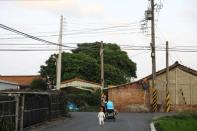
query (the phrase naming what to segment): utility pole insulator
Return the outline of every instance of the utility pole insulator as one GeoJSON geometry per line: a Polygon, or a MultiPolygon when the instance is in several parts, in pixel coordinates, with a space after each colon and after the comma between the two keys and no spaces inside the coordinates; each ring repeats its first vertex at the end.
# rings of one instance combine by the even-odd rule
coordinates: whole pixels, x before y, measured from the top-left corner
{"type": "Polygon", "coordinates": [[[149,9],[145,11],[145,20],[151,20],[152,18],[152,11],[149,9]]]}
{"type": "Polygon", "coordinates": [[[155,53],[151,53],[151,57],[154,57],[155,55],[155,53]]]}

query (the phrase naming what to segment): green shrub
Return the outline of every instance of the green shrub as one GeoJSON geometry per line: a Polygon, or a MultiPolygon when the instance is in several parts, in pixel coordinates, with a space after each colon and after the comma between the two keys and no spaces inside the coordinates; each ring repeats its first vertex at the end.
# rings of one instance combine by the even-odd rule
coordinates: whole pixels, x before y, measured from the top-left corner
{"type": "Polygon", "coordinates": [[[83,92],[79,94],[67,94],[67,100],[75,103],[79,106],[81,107],[88,106],[99,106],[100,102],[100,90],[97,90],[95,93],[83,92]]]}
{"type": "Polygon", "coordinates": [[[172,116],[170,116],[162,117],[154,121],[155,126],[157,130],[158,131],[197,131],[197,114],[195,113],[180,113],[180,114],[172,116]]]}

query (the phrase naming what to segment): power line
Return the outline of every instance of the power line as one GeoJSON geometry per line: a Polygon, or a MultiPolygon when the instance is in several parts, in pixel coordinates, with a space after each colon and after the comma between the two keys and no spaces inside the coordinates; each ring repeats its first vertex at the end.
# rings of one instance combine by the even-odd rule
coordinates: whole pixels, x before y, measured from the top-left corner
{"type": "MultiPolygon", "coordinates": [[[[125,27],[132,27],[134,23],[135,24],[136,24],[140,22],[139,20],[138,22],[128,23],[126,23],[118,25],[114,25],[115,28],[116,26],[120,27],[118,26],[125,27]]],[[[58,33],[58,31],[50,31],[46,32],[29,32],[27,33],[34,34],[41,34],[48,33],[46,34],[51,33],[49,34],[53,33],[55,35],[59,34],[58,33]]],[[[77,30],[72,30],[74,29],[70,30],[67,29],[68,32],[77,31],[83,31],[89,29],[91,29],[89,23],[84,23],[88,25],[88,28],[83,29],[83,27],[81,30],[77,28],[77,30]]],[[[5,36],[3,35],[7,36],[12,35],[10,36],[19,35],[17,34],[0,34],[0,36],[5,36]]],[[[81,23],[77,23],[75,26],[75,27],[78,26],[82,27],[83,25],[81,23]]],[[[112,24],[108,24],[107,28],[108,27],[112,27],[114,26],[108,26],[112,24]]],[[[98,25],[98,23],[94,23],[97,25],[98,25]]],[[[67,23],[70,24],[70,23],[71,22],[67,23]]],[[[65,26],[68,27],[68,25],[65,26]]]]}
{"type": "MultiPolygon", "coordinates": [[[[197,49],[195,48],[191,48],[193,47],[197,47],[195,46],[177,46],[169,48],[170,51],[185,52],[196,52],[197,49]],[[185,48],[182,48],[183,47],[185,48]]],[[[124,44],[126,45],[119,45],[122,49],[133,50],[150,50],[150,46],[140,45],[128,45],[124,44]]],[[[13,43],[15,44],[11,43],[13,44],[7,43],[0,43],[0,46],[34,46],[33,48],[37,48],[36,47],[38,48],[38,46],[45,46],[47,45],[48,47],[48,44],[23,44],[13,43]],[[39,45],[37,46],[35,47],[35,45],[39,45]]],[[[156,46],[155,49],[156,47],[157,51],[160,51],[165,49],[165,47],[161,46],[156,46]]],[[[84,44],[86,43],[79,43],[75,42],[77,43],[62,43],[65,44],[73,44],[77,45],[84,44]]],[[[74,49],[78,47],[76,47],[66,46],[66,47],[74,49]]],[[[82,48],[86,49],[88,48],[92,48],[90,47],[79,47],[82,48]]],[[[97,45],[92,45],[92,47],[97,47],[97,45]]]]}
{"type": "MultiPolygon", "coordinates": [[[[81,21],[79,22],[73,22],[75,20],[71,20],[73,21],[71,22],[64,22],[69,25],[69,24],[80,25],[85,25],[83,24],[90,26],[91,25],[95,25],[93,26],[98,25],[114,25],[111,23],[106,24],[108,23],[98,23],[88,22],[82,23],[81,21]]],[[[120,22],[119,25],[134,25],[139,23],[142,21],[137,21],[133,22],[120,22]]],[[[113,24],[116,25],[118,24],[113,24]]]]}
{"type": "MultiPolygon", "coordinates": [[[[140,28],[136,28],[134,29],[129,29],[119,30],[121,29],[117,30],[103,30],[105,31],[99,30],[90,30],[74,32],[63,34],[65,36],[71,36],[75,35],[73,36],[80,35],[93,35],[101,33],[111,33],[109,32],[114,33],[124,34],[126,33],[130,34],[135,33],[142,33],[139,31],[134,31],[136,29],[140,30],[140,28]],[[133,32],[129,32],[129,31],[133,31],[133,32]]],[[[25,39],[28,37],[3,37],[5,38],[0,38],[0,39],[4,40],[5,39],[25,39]]],[[[57,34],[53,34],[51,35],[38,35],[34,37],[58,37],[58,36],[57,34]]]]}
{"type": "MultiPolygon", "coordinates": [[[[62,35],[68,35],[66,36],[71,35],[81,35],[85,33],[86,34],[99,33],[112,32],[119,31],[117,32],[124,31],[129,31],[131,29],[133,31],[135,29],[141,29],[139,28],[134,28],[124,29],[125,28],[127,28],[131,26],[129,25],[115,25],[117,26],[113,26],[98,28],[92,29],[76,30],[70,30],[70,33],[64,34],[62,35]],[[101,32],[98,32],[99,30],[101,32]],[[122,27],[123,29],[121,30],[122,27]],[[96,30],[97,32],[95,32],[96,30]],[[115,29],[117,30],[114,30],[115,29]]],[[[58,34],[53,34],[49,35],[44,35],[34,36],[37,37],[58,37],[58,34]]],[[[23,39],[27,37],[8,37],[6,38],[0,38],[1,39],[23,39]]],[[[69,30],[66,31],[69,32],[69,30]]]]}
{"type": "MultiPolygon", "coordinates": [[[[9,31],[19,34],[32,39],[42,42],[47,43],[53,45],[61,46],[59,44],[45,40],[34,36],[30,35],[26,33],[24,33],[15,29],[9,27],[2,24],[0,24],[0,28],[2,28],[9,31]]],[[[70,47],[68,46],[62,45],[62,46],[66,47],[70,47]]]]}
{"type": "MultiPolygon", "coordinates": [[[[171,49],[168,51],[177,52],[193,52],[193,53],[197,52],[197,50],[182,50],[178,49],[180,50],[175,49],[171,49]]],[[[152,50],[150,49],[146,48],[148,49],[136,48],[121,48],[124,50],[152,50]]],[[[165,49],[156,49],[156,51],[165,51],[165,49]]]]}
{"type": "Polygon", "coordinates": [[[3,43],[4,44],[0,43],[0,46],[5,46],[5,45],[9,46],[18,45],[16,46],[29,45],[43,45],[44,46],[49,44],[15,44],[3,43]]]}
{"type": "MultiPolygon", "coordinates": [[[[22,52],[27,52],[40,51],[57,51],[57,49],[0,49],[0,51],[12,52],[16,51],[19,52],[17,51],[22,52]]],[[[65,50],[71,50],[69,49],[63,49],[63,50],[67,51],[65,50]]]]}
{"type": "MultiPolygon", "coordinates": [[[[12,51],[16,50],[19,51],[33,51],[31,50],[35,51],[33,50],[38,51],[36,50],[41,51],[48,51],[46,50],[51,51],[56,50],[58,49],[55,49],[47,47],[47,50],[45,47],[43,50],[43,47],[37,47],[33,46],[35,47],[23,47],[17,48],[17,49],[13,47],[15,49],[10,48],[8,49],[4,48],[6,49],[2,49],[2,51],[7,51],[5,50],[12,51]]],[[[130,50],[141,51],[139,50],[146,51],[150,51],[150,47],[146,46],[148,47],[141,46],[143,47],[137,46],[130,47],[132,46],[128,47],[121,47],[122,50],[130,50]]],[[[197,49],[182,49],[170,48],[169,51],[174,52],[187,52],[196,53],[197,51],[197,49]]],[[[79,47],[74,47],[70,48],[72,47],[63,48],[63,50],[67,50],[78,49],[78,48],[83,49],[88,49],[92,50],[94,49],[98,49],[98,46],[97,45],[93,45],[90,47],[83,47],[83,46],[81,47],[77,46],[79,47]]],[[[156,48],[156,51],[165,51],[165,48],[156,48]]]]}
{"type": "MultiPolygon", "coordinates": [[[[50,48],[46,49],[47,48],[42,49],[44,48],[33,47],[29,48],[29,47],[27,48],[26,46],[26,49],[17,48],[16,50],[16,48],[12,49],[8,48],[10,49],[4,48],[6,49],[0,49],[0,51],[57,51],[57,49],[50,48]]],[[[142,50],[144,52],[139,53],[139,54],[143,53],[147,51],[149,51],[152,49],[148,48],[120,48],[123,50],[133,50],[138,51],[142,50]]],[[[169,49],[169,51],[174,52],[185,52],[196,53],[197,51],[197,49],[195,50],[177,49],[179,50],[175,49],[169,49]]],[[[93,46],[91,47],[80,47],[80,49],[92,49],[90,50],[95,49],[99,49],[97,48],[93,48],[98,46],[93,46]]],[[[66,50],[77,49],[77,47],[75,48],[64,48],[61,50],[66,50]]],[[[165,51],[164,47],[163,49],[156,49],[156,51],[165,51]]],[[[137,53],[136,55],[138,55],[137,53]]]]}
{"type": "Polygon", "coordinates": [[[150,51],[143,51],[141,52],[140,52],[130,56],[131,58],[139,55],[148,53],[150,51]]]}
{"type": "MultiPolygon", "coordinates": [[[[45,44],[31,43],[23,43],[25,44],[19,43],[0,43],[0,47],[1,46],[9,45],[8,46],[12,45],[10,46],[15,45],[19,46],[22,45],[42,45],[43,46],[48,45],[50,44],[45,44]]],[[[71,44],[71,45],[84,44],[82,43],[62,43],[65,44],[71,44]]]]}
{"type": "MultiPolygon", "coordinates": [[[[49,31],[47,32],[27,32],[30,34],[58,34],[58,31],[49,31]]],[[[20,34],[0,34],[0,36],[15,36],[20,34]]]]}

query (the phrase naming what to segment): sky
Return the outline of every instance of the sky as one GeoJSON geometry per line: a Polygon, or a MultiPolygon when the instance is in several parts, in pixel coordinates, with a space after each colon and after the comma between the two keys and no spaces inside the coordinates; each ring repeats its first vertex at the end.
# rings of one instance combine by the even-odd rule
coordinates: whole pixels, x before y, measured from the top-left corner
{"type": "MultiPolygon", "coordinates": [[[[76,47],[76,43],[102,41],[106,43],[115,43],[121,46],[121,48],[127,52],[130,59],[137,63],[137,73],[138,79],[150,74],[152,73],[150,51],[136,50],[125,50],[126,49],[125,45],[130,46],[150,46],[150,28],[147,28],[149,32],[143,33],[141,29],[141,21],[144,20],[144,11],[147,10],[149,4],[148,0],[0,0],[0,24],[2,24],[29,34],[36,36],[41,36],[40,38],[57,43],[60,26],[60,17],[62,14],[64,18],[63,29],[64,34],[63,39],[64,45],[76,47]],[[88,32],[87,30],[103,29],[107,27],[118,27],[113,29],[88,32]]],[[[193,46],[191,48],[197,50],[197,9],[196,11],[197,4],[197,0],[154,0],[159,5],[163,5],[159,11],[155,12],[156,46],[161,46],[165,47],[165,42],[169,41],[169,47],[193,46]]],[[[0,28],[0,49],[56,49],[53,51],[4,51],[0,50],[0,58],[1,62],[0,67],[0,75],[34,75],[39,74],[40,66],[45,64],[45,62],[51,54],[57,53],[58,47],[26,38],[17,38],[22,36],[13,33],[0,28]],[[31,44],[29,45],[12,45],[14,44],[31,44]]],[[[176,61],[178,61],[182,64],[193,69],[197,70],[197,62],[195,61],[197,52],[182,52],[170,51],[169,63],[172,64],[176,61]]],[[[159,70],[165,67],[165,51],[156,51],[156,69],[159,70]]],[[[150,27],[150,22],[147,26],[150,27]]]]}

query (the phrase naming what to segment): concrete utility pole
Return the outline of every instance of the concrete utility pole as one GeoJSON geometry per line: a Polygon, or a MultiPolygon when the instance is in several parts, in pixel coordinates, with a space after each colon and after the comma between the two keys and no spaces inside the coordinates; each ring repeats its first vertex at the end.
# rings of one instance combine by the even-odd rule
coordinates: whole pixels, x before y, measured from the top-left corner
{"type": "Polygon", "coordinates": [[[165,98],[166,103],[166,107],[165,111],[168,112],[170,111],[171,107],[170,103],[170,99],[169,84],[169,52],[168,54],[169,49],[168,45],[168,41],[166,41],[166,100],[165,98]]]}
{"type": "Polygon", "coordinates": [[[57,77],[56,84],[56,89],[59,90],[60,89],[61,81],[61,62],[62,64],[61,60],[62,54],[61,56],[62,52],[62,41],[63,27],[63,17],[62,15],[60,21],[60,25],[59,40],[59,52],[58,56],[57,65],[56,64],[57,68],[57,73],[56,71],[57,74],[56,79],[57,77]]]}
{"type": "Polygon", "coordinates": [[[155,30],[154,17],[154,13],[155,7],[154,0],[148,0],[152,3],[150,3],[151,7],[147,9],[149,10],[145,11],[145,20],[150,20],[151,22],[151,50],[152,66],[152,92],[153,100],[152,98],[153,104],[152,102],[153,106],[152,104],[153,108],[153,111],[156,112],[157,110],[157,96],[156,81],[156,61],[155,56],[156,58],[155,47],[155,30]]]}
{"type": "Polygon", "coordinates": [[[104,56],[103,51],[104,51],[103,46],[103,41],[101,41],[100,51],[101,65],[101,94],[103,94],[104,84],[104,61],[103,54],[104,56]]]}
{"type": "Polygon", "coordinates": [[[166,91],[168,91],[169,83],[169,58],[168,47],[169,49],[168,45],[168,41],[166,41],[166,91]]]}
{"type": "Polygon", "coordinates": [[[155,31],[154,16],[154,0],[151,0],[151,38],[152,44],[151,42],[151,47],[152,53],[151,51],[152,63],[152,87],[155,88],[156,86],[156,81],[155,83],[156,75],[156,63],[155,56],[156,58],[155,49],[155,31]]]}

